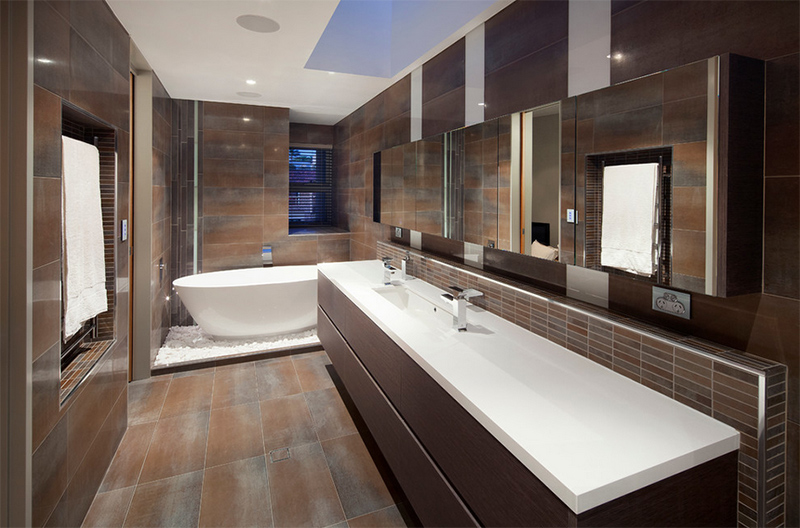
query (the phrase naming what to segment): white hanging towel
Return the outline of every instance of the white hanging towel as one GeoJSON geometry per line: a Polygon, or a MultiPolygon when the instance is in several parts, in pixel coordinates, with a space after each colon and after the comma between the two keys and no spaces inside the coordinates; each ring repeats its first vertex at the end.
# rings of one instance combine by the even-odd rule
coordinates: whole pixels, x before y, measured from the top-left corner
{"type": "Polygon", "coordinates": [[[652,276],[654,267],[655,213],[658,171],[658,163],[605,166],[603,177],[602,230],[601,245],[601,264],[641,275],[652,276]]]}
{"type": "Polygon", "coordinates": [[[64,273],[63,285],[65,310],[64,317],[64,340],[74,335],[85,321],[107,310],[107,301],[105,285],[105,266],[99,172],[99,151],[92,145],[62,136],[62,234],[62,242],[64,273]]]}

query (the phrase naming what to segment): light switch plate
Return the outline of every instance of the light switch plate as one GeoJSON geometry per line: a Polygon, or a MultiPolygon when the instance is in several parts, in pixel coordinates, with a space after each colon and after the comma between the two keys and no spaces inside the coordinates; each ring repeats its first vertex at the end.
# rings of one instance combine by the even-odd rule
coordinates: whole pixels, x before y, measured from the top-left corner
{"type": "Polygon", "coordinates": [[[670,290],[654,286],[652,292],[652,306],[653,310],[665,313],[686,319],[691,319],[691,295],[687,293],[670,290]]]}
{"type": "Polygon", "coordinates": [[[575,209],[567,209],[567,222],[573,224],[577,223],[577,213],[575,209]]]}
{"type": "Polygon", "coordinates": [[[127,219],[123,219],[122,221],[121,219],[120,232],[120,240],[125,242],[128,238],[128,224],[127,219]]]}

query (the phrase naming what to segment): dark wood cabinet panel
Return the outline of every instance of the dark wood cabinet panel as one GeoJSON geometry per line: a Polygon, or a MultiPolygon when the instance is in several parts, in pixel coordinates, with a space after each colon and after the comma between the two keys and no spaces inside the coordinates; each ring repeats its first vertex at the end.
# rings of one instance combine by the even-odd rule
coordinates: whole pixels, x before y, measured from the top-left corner
{"type": "Polygon", "coordinates": [[[420,367],[415,364],[403,371],[404,397],[400,412],[484,526],[565,526],[568,520],[568,509],[560,500],[420,367]]]}
{"type": "Polygon", "coordinates": [[[401,376],[403,361],[408,356],[358,308],[346,298],[346,304],[345,309],[347,330],[346,337],[352,348],[395,406],[400,407],[402,396],[402,383],[401,376]]]}
{"type": "Polygon", "coordinates": [[[318,334],[336,370],[358,410],[420,520],[427,526],[478,526],[477,522],[394,408],[323,311],[318,312],[318,334]]]}
{"type": "Polygon", "coordinates": [[[347,330],[345,314],[345,303],[350,303],[341,291],[323,274],[318,271],[318,303],[327,314],[342,334],[347,335],[347,330]]]}

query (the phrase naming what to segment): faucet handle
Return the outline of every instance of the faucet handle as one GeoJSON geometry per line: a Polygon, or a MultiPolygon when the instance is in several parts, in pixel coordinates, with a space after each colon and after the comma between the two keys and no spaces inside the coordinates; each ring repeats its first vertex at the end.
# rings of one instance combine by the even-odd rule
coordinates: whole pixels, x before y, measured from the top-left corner
{"type": "Polygon", "coordinates": [[[484,295],[483,292],[479,291],[475,289],[470,288],[460,292],[459,296],[464,298],[468,300],[475,297],[479,297],[484,295]]]}

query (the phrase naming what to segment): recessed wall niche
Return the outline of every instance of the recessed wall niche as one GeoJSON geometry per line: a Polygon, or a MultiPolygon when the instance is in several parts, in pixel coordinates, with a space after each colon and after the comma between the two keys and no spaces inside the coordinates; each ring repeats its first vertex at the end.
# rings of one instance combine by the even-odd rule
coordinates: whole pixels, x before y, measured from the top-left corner
{"type": "MultiPolygon", "coordinates": [[[[115,256],[116,222],[117,154],[117,138],[115,127],[65,102],[62,106],[62,135],[80,141],[94,145],[99,151],[99,172],[104,250],[105,285],[108,310],[85,322],[77,333],[65,341],[63,325],[64,311],[63,287],[65,270],[63,265],[60,283],[62,295],[62,319],[60,401],[62,405],[87,376],[91,370],[113,343],[116,337],[115,317],[116,305],[116,277],[115,256]]],[[[62,239],[64,229],[62,216],[62,239]]],[[[62,241],[62,262],[64,261],[62,241]]]]}

